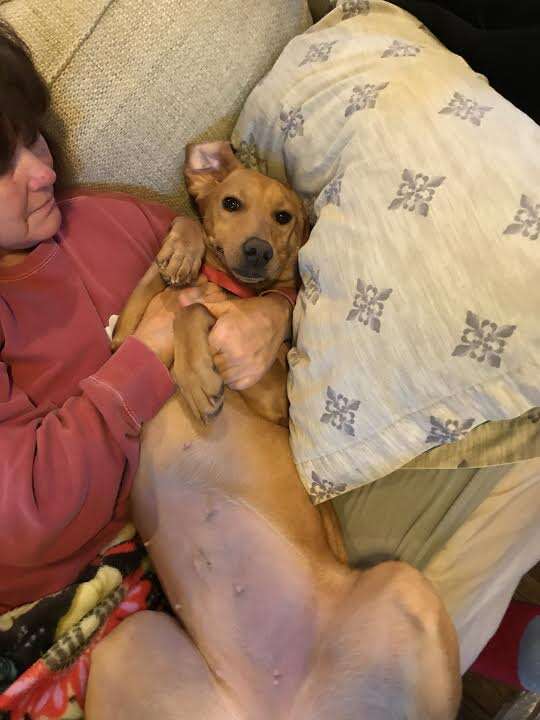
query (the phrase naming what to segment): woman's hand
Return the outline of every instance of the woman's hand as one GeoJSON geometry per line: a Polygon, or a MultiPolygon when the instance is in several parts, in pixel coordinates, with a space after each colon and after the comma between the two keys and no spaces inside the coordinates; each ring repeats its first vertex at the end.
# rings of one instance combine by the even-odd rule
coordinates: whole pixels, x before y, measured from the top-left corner
{"type": "Polygon", "coordinates": [[[275,361],[280,346],[290,334],[292,307],[287,299],[277,293],[252,298],[214,302],[205,300],[204,304],[217,320],[209,336],[210,346],[217,369],[224,381],[231,389],[242,390],[249,388],[261,379],[275,361]]]}

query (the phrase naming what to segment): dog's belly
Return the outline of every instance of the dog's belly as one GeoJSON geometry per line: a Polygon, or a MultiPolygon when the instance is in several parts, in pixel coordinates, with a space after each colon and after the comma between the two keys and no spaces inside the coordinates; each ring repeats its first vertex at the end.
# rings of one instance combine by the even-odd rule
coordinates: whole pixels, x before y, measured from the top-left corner
{"type": "Polygon", "coordinates": [[[217,493],[203,495],[189,491],[177,497],[162,497],[168,506],[166,514],[158,507],[159,527],[148,548],[157,565],[168,596],[191,636],[217,677],[246,712],[255,707],[282,707],[294,697],[307,674],[311,656],[318,634],[318,621],[315,593],[310,571],[301,558],[290,559],[296,550],[261,520],[253,510],[217,493]]]}
{"type": "MultiPolygon", "coordinates": [[[[457,669],[457,643],[443,642],[440,623],[444,608],[427,592],[419,575],[403,577],[399,562],[381,566],[363,575],[338,564],[328,547],[318,512],[312,507],[298,479],[288,447],[287,431],[249,414],[240,396],[229,394],[220,417],[204,430],[195,427],[177,399],[171,400],[145,430],[140,467],[132,493],[136,525],[145,540],[168,595],[185,627],[212,671],[237,720],[312,720],[331,717],[382,717],[380,711],[392,700],[392,707],[407,708],[417,693],[417,684],[432,673],[445,682],[437,696],[447,697],[452,684],[457,687],[459,673],[448,666],[448,651],[457,669]]],[[[428,715],[447,719],[456,715],[450,712],[428,715]]],[[[427,718],[423,709],[410,717],[427,718]]]]}
{"type": "Polygon", "coordinates": [[[265,423],[244,409],[242,400],[226,397],[223,414],[201,434],[178,400],[173,399],[150,424],[145,433],[140,468],[133,494],[136,523],[143,536],[172,605],[217,677],[242,705],[252,705],[245,711],[252,717],[255,708],[282,710],[295,697],[313,660],[312,656],[328,614],[324,607],[327,590],[321,591],[321,577],[328,585],[339,586],[331,566],[336,565],[326,545],[318,514],[311,506],[294,472],[288,483],[284,478],[292,465],[285,430],[265,423]]]}

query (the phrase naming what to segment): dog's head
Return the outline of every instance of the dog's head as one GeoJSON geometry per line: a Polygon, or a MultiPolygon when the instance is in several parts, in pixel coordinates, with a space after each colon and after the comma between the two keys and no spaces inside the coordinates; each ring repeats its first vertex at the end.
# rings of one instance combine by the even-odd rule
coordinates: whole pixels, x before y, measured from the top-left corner
{"type": "Polygon", "coordinates": [[[246,169],[233,154],[230,144],[225,141],[190,145],[186,149],[185,176],[188,189],[196,202],[202,217],[207,237],[208,259],[243,283],[251,284],[255,290],[262,290],[276,283],[294,285],[298,251],[307,238],[309,227],[305,210],[301,199],[291,188],[254,170],[246,169]]]}

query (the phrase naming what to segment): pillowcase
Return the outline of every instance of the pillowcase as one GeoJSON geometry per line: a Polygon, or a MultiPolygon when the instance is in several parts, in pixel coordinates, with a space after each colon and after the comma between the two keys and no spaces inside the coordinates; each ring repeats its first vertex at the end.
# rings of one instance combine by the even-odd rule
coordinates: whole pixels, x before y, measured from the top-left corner
{"type": "Polygon", "coordinates": [[[92,185],[98,188],[126,190],[144,198],[165,200],[177,210],[192,211],[183,182],[182,170],[185,146],[189,142],[228,138],[247,95],[258,80],[268,70],[288,41],[312,23],[306,0],[219,0],[85,0],[77,3],[64,0],[13,0],[0,6],[2,17],[11,22],[33,50],[36,61],[51,89],[54,114],[49,118],[48,129],[66,151],[66,165],[62,185],[92,185]]]}
{"type": "Polygon", "coordinates": [[[290,352],[291,442],[300,477],[316,503],[387,475],[434,446],[457,441],[484,421],[512,418],[540,404],[539,375],[540,322],[540,127],[499,95],[459,57],[450,53],[411,15],[383,0],[344,0],[319,23],[291,41],[267,77],[251,94],[235,127],[233,142],[244,161],[292,184],[311,207],[314,229],[299,258],[303,286],[294,316],[295,346],[290,352]]]}

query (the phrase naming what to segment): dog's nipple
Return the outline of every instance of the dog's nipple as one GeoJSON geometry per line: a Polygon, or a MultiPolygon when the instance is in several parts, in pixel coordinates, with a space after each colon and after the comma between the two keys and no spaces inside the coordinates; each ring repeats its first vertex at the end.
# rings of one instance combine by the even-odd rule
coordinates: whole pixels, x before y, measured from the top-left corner
{"type": "Polygon", "coordinates": [[[211,560],[207,557],[203,550],[199,548],[195,553],[192,560],[194,568],[199,575],[201,575],[207,571],[212,569],[213,565],[211,560]]]}

